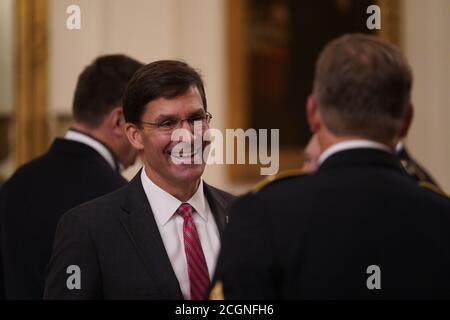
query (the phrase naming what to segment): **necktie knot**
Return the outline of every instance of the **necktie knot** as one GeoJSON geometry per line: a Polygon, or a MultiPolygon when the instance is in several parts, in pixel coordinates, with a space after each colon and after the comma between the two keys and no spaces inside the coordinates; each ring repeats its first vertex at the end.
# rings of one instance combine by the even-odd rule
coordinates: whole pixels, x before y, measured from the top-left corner
{"type": "Polygon", "coordinates": [[[193,210],[192,206],[188,203],[182,203],[178,209],[177,208],[177,213],[182,217],[185,219],[187,219],[192,218],[192,214],[193,210]]]}

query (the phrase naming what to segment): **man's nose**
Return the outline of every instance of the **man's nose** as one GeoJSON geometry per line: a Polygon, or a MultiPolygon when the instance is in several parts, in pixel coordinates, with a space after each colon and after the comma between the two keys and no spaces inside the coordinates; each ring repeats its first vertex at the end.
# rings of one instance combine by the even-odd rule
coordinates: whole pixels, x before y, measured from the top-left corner
{"type": "Polygon", "coordinates": [[[194,142],[197,138],[194,131],[194,125],[189,122],[191,121],[187,120],[182,120],[181,123],[181,128],[186,129],[189,134],[186,136],[188,139],[189,140],[184,142],[194,142]]]}
{"type": "Polygon", "coordinates": [[[194,128],[193,127],[190,122],[189,119],[183,119],[185,120],[180,120],[181,123],[182,124],[178,126],[181,128],[186,129],[190,131],[194,128]]]}

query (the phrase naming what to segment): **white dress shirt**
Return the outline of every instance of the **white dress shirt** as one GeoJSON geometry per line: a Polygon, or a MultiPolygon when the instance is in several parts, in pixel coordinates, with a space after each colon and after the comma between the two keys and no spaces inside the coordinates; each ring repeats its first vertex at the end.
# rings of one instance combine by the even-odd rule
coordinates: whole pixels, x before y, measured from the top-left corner
{"type": "MultiPolygon", "coordinates": [[[[183,202],[174,197],[159,187],[148,178],[144,167],[141,173],[141,179],[144,190],[148,199],[160,233],[167,253],[185,299],[190,299],[190,286],[184,245],[183,230],[183,224],[184,220],[176,211],[183,202]]],[[[204,194],[203,185],[202,180],[196,192],[187,202],[193,207],[193,218],[199,237],[207,264],[209,274],[211,279],[215,268],[217,256],[220,248],[220,237],[219,232],[208,202],[204,194]]]]}
{"type": "Polygon", "coordinates": [[[108,148],[98,141],[88,135],[84,134],[80,132],[69,129],[65,136],[65,139],[82,143],[92,148],[98,152],[107,162],[114,170],[121,169],[116,167],[116,163],[112,154],[108,148]]]}
{"type": "Polygon", "coordinates": [[[332,155],[341,151],[353,149],[368,148],[380,150],[392,153],[392,150],[388,146],[374,141],[361,139],[351,140],[338,143],[335,144],[326,149],[319,157],[319,166],[328,158],[332,155]]]}

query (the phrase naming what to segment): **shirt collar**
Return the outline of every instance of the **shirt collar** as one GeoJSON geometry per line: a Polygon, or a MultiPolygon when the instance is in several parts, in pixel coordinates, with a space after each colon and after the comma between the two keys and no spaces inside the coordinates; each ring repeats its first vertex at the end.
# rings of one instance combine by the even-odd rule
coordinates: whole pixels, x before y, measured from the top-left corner
{"type": "Polygon", "coordinates": [[[118,164],[115,160],[114,156],[110,150],[102,143],[90,136],[82,132],[73,129],[69,129],[65,135],[65,139],[82,143],[92,148],[98,152],[107,162],[114,170],[119,170],[120,168],[118,164]]]}
{"type": "Polygon", "coordinates": [[[392,150],[387,146],[383,144],[374,141],[361,139],[351,140],[338,143],[335,144],[326,149],[319,157],[319,166],[328,158],[332,155],[339,152],[346,150],[353,149],[366,148],[382,150],[387,152],[392,153],[392,150]]]}
{"type": "Polygon", "coordinates": [[[397,154],[401,152],[404,148],[404,146],[402,142],[400,142],[402,141],[398,142],[396,146],[395,151],[397,154]]]}
{"type": "MultiPolygon", "coordinates": [[[[145,192],[153,212],[156,221],[159,225],[163,226],[172,218],[176,211],[183,202],[182,202],[155,184],[147,175],[144,166],[141,173],[141,181],[145,192]]],[[[208,216],[206,208],[206,201],[203,189],[203,182],[201,179],[198,189],[191,198],[187,201],[199,215],[206,223],[208,220],[208,216]]]]}

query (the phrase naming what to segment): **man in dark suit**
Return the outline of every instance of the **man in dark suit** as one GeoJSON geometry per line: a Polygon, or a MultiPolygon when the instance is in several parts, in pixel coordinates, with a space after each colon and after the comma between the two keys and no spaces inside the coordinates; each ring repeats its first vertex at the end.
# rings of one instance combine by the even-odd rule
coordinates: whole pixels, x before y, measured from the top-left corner
{"type": "Polygon", "coordinates": [[[132,76],[142,64],[121,54],[99,57],[80,74],[74,95],[73,108],[74,124],[63,139],[59,138],[55,140],[46,154],[19,168],[16,172],[2,188],[0,195],[1,229],[1,254],[4,269],[2,275],[4,283],[3,290],[6,299],[42,299],[44,291],[45,268],[50,258],[55,231],[58,220],[66,211],[82,203],[106,194],[126,184],[126,180],[120,174],[120,167],[127,167],[135,161],[137,155],[129,143],[124,130],[125,122],[122,107],[122,96],[128,83],[132,76]]]}
{"type": "Polygon", "coordinates": [[[205,167],[204,155],[208,145],[206,141],[197,145],[197,141],[209,127],[211,116],[208,112],[204,87],[200,75],[186,63],[175,61],[157,61],[142,68],[134,76],[129,85],[124,98],[124,112],[127,123],[127,134],[130,141],[142,156],[144,167],[128,185],[113,193],[73,209],[63,216],[57,228],[53,255],[48,267],[45,294],[46,299],[204,299],[213,273],[226,221],[226,210],[234,197],[203,182],[201,177],[205,167]],[[177,151],[180,146],[194,147],[189,150],[184,149],[177,151]],[[179,139],[177,132],[184,132],[184,139],[179,139]],[[199,162],[194,161],[198,156],[202,157],[199,162]],[[200,131],[194,129],[196,125],[200,131]]]}
{"type": "Polygon", "coordinates": [[[211,295],[216,298],[241,299],[380,299],[450,298],[450,201],[446,196],[424,188],[404,174],[401,165],[393,152],[398,141],[406,135],[412,118],[410,95],[412,80],[410,68],[398,49],[372,36],[355,34],[342,36],[327,45],[317,61],[313,92],[306,104],[309,124],[324,151],[319,158],[319,169],[315,174],[291,177],[276,181],[237,201],[232,210],[217,268],[216,283],[211,295]]]}

